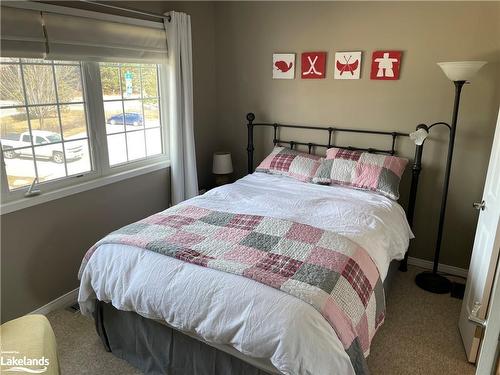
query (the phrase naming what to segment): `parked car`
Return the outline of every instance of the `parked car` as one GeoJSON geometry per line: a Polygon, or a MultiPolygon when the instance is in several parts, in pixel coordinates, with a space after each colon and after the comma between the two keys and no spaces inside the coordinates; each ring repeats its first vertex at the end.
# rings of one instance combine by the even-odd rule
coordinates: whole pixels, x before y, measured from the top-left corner
{"type": "Polygon", "coordinates": [[[141,114],[132,112],[131,113],[119,114],[114,115],[110,117],[107,119],[107,123],[113,125],[121,125],[126,124],[124,125],[142,126],[143,122],[143,117],[141,114]]]}
{"type": "MultiPolygon", "coordinates": [[[[64,154],[61,150],[60,142],[62,141],[61,136],[57,133],[46,131],[33,130],[32,133],[34,139],[33,146],[48,145],[36,149],[36,157],[49,159],[57,163],[63,163],[65,159],[64,154]]],[[[24,132],[20,134],[8,134],[0,139],[3,153],[5,158],[12,159],[21,156],[32,156],[31,141],[32,137],[29,132],[24,132]]],[[[69,160],[81,159],[83,156],[83,145],[75,143],[65,143],[66,158],[69,160]]]]}

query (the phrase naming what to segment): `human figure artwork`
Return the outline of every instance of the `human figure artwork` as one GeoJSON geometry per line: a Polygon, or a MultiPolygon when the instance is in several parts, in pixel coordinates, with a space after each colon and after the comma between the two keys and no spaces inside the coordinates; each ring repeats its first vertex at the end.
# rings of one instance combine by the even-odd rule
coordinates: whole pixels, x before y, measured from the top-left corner
{"type": "Polygon", "coordinates": [[[338,52],[335,54],[334,75],[334,79],[359,79],[361,70],[361,52],[338,52]]]}
{"type": "Polygon", "coordinates": [[[302,53],[301,62],[301,75],[303,79],[320,79],[325,78],[326,66],[326,52],[306,52],[302,53]]]}
{"type": "Polygon", "coordinates": [[[294,79],[295,73],[295,54],[291,53],[285,54],[273,54],[273,79],[294,79]]]}
{"type": "Polygon", "coordinates": [[[374,51],[372,57],[371,73],[370,78],[373,80],[395,80],[399,79],[400,66],[401,62],[402,52],[400,51],[374,51]]]}

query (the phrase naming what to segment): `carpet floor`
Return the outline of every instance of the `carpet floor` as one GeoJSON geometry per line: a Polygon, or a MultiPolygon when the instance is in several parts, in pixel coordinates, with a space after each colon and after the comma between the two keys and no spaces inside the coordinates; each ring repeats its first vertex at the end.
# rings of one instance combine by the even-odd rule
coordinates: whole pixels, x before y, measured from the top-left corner
{"type": "MultiPolygon", "coordinates": [[[[419,289],[413,282],[415,276],[420,270],[415,267],[410,267],[407,273],[397,272],[387,299],[387,312],[386,321],[373,340],[368,363],[372,375],[395,375],[412,374],[439,375],[458,374],[463,375],[474,374],[475,367],[467,363],[457,324],[462,301],[446,295],[435,295],[419,289]]],[[[105,351],[95,331],[93,321],[73,312],[63,309],[52,312],[48,315],[57,339],[60,364],[62,374],[129,375],[141,373],[126,362],[105,351]]]]}

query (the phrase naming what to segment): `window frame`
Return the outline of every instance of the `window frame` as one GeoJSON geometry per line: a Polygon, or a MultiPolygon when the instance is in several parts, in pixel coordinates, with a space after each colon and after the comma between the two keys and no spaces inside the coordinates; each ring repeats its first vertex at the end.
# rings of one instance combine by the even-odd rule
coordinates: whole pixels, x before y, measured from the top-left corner
{"type": "MultiPolygon", "coordinates": [[[[106,147],[107,165],[103,165],[103,170],[107,173],[111,173],[110,170],[120,172],[127,169],[129,165],[134,164],[138,166],[142,166],[144,161],[155,159],[164,155],[168,155],[167,139],[165,136],[167,129],[165,125],[166,118],[163,109],[165,101],[161,102],[162,98],[165,93],[161,90],[162,85],[161,76],[163,75],[160,71],[163,64],[157,64],[157,97],[151,99],[158,99],[159,109],[160,126],[158,127],[161,131],[162,143],[162,153],[148,157],[147,155],[143,158],[116,164],[111,166],[109,162],[109,155],[106,141],[106,147]]],[[[127,113],[125,109],[125,102],[137,101],[141,101],[141,107],[144,109],[144,101],[149,99],[143,97],[142,90],[142,81],[141,84],[141,96],[137,98],[125,99],[122,92],[123,88],[123,82],[120,74],[120,84],[121,99],[108,100],[104,101],[101,85],[99,89],[100,93],[94,92],[94,98],[102,103],[121,102],[124,125],[124,131],[120,131],[108,134],[105,127],[101,128],[102,132],[99,136],[103,136],[106,140],[108,135],[125,134],[126,138],[128,133],[147,131],[148,128],[144,126],[144,128],[131,131],[132,130],[126,130],[126,121],[127,113]]],[[[98,119],[99,123],[106,123],[105,104],[102,104],[102,118],[98,119]]],[[[90,74],[99,74],[100,77],[99,63],[88,63],[91,64],[97,64],[96,71],[90,74]]],[[[144,110],[142,115],[144,124],[146,120],[144,110]]],[[[94,70],[93,66],[89,69],[94,70]]]]}
{"type": "Polygon", "coordinates": [[[81,61],[82,89],[86,114],[91,170],[77,175],[67,176],[44,182],[37,183],[36,188],[41,190],[41,195],[28,197],[24,195],[29,191],[29,186],[10,191],[7,176],[3,152],[0,153],[1,195],[1,214],[10,212],[101,186],[170,166],[168,135],[169,131],[167,102],[168,74],[166,63],[158,64],[158,95],[162,150],[161,154],[143,158],[111,166],[109,162],[106,127],[101,125],[105,123],[104,105],[100,73],[99,62],[81,61]]]}

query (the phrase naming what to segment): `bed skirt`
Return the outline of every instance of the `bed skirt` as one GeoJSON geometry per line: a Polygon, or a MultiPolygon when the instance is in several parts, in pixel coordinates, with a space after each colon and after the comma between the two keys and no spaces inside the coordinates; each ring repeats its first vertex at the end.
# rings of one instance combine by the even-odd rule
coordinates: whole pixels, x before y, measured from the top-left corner
{"type": "MultiPolygon", "coordinates": [[[[154,320],[145,318],[134,312],[120,311],[110,304],[97,300],[94,315],[96,329],[107,351],[124,360],[148,375],[271,375],[280,373],[270,364],[257,366],[247,363],[252,360],[233,349],[235,356],[224,351],[154,320]],[[236,353],[241,357],[245,357],[246,361],[237,357],[236,353]]],[[[384,288],[387,296],[390,290],[391,281],[397,271],[399,261],[392,261],[384,284],[384,288]]]]}
{"type": "Polygon", "coordinates": [[[269,375],[276,372],[266,372],[236,357],[209,345],[156,321],[142,317],[134,312],[127,312],[119,310],[110,304],[97,300],[94,314],[96,329],[107,351],[126,361],[144,373],[150,375],[232,375],[236,374],[247,375],[269,375]]]}

